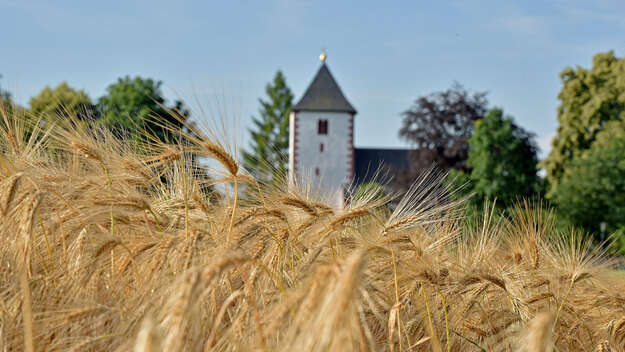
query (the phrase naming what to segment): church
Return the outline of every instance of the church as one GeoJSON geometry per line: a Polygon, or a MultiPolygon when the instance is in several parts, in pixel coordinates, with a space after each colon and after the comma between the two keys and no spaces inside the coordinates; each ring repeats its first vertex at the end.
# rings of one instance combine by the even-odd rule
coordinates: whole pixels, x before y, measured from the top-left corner
{"type": "Polygon", "coordinates": [[[326,53],[320,55],[321,65],[311,83],[303,95],[291,110],[289,124],[289,176],[292,181],[311,183],[325,193],[331,194],[337,206],[342,206],[344,202],[344,191],[351,183],[356,185],[372,181],[378,169],[385,171],[408,169],[408,149],[360,148],[354,148],[354,129],[356,110],[345,96],[330,71],[326,62],[326,53]]]}

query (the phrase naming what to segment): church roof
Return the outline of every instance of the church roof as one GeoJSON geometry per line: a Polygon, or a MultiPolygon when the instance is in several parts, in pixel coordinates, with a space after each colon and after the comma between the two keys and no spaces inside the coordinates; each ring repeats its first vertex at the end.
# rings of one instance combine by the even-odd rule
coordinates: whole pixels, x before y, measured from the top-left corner
{"type": "Polygon", "coordinates": [[[354,152],[354,177],[356,183],[363,183],[373,181],[381,181],[376,179],[376,171],[380,171],[383,178],[400,170],[405,170],[409,168],[409,149],[364,148],[355,148],[354,152]]]}
{"type": "Polygon", "coordinates": [[[294,111],[319,111],[356,113],[355,109],[348,101],[343,94],[340,88],[330,72],[327,66],[324,62],[319,69],[315,77],[303,96],[293,108],[294,111]]]}

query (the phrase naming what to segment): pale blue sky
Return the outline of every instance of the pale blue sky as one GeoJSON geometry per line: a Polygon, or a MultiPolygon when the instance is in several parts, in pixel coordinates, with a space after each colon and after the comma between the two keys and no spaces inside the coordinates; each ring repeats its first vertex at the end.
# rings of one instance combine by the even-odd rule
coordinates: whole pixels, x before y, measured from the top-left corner
{"type": "Polygon", "coordinates": [[[359,112],[356,118],[355,139],[357,146],[404,147],[396,135],[401,123],[400,113],[418,96],[446,89],[456,80],[471,90],[486,90],[492,106],[502,107],[521,125],[537,134],[540,146],[545,150],[556,129],[557,94],[560,88],[559,73],[566,66],[590,66],[593,54],[613,49],[619,57],[625,53],[625,0],[501,1],[268,1],[68,1],[0,0],[0,71],[2,88],[9,88],[22,105],[46,85],[55,85],[64,80],[74,87],[86,90],[94,100],[103,94],[107,86],[123,75],[139,75],[164,80],[164,92],[171,98],[181,97],[195,109],[197,119],[202,119],[196,100],[212,118],[222,114],[245,126],[258,108],[257,98],[264,95],[264,87],[278,68],[283,71],[296,97],[300,97],[319,66],[318,56],[322,47],[327,49],[329,67],[348,98],[359,112]]]}

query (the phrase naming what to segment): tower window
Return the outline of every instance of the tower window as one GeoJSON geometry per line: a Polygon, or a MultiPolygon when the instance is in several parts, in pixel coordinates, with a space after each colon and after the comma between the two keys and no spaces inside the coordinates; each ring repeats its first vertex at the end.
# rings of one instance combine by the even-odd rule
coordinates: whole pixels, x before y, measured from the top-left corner
{"type": "Polygon", "coordinates": [[[318,151],[323,152],[324,152],[324,144],[322,143],[320,143],[320,150],[318,151]]]}
{"type": "Polygon", "coordinates": [[[318,134],[321,135],[327,135],[328,133],[328,120],[326,119],[322,119],[318,120],[318,134]]]}
{"type": "Polygon", "coordinates": [[[315,175],[318,176],[319,176],[320,172],[319,168],[317,166],[315,169],[315,175]]]}

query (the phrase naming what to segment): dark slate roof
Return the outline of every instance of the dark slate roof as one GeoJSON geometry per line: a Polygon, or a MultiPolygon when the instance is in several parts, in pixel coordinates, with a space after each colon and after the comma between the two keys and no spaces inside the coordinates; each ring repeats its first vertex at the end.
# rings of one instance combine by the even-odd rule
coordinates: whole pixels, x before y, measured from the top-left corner
{"type": "Polygon", "coordinates": [[[356,111],[343,94],[340,88],[330,72],[326,64],[323,63],[312,82],[300,100],[293,108],[294,111],[319,111],[356,113],[356,111]]]}
{"type": "Polygon", "coordinates": [[[385,149],[363,148],[355,148],[354,153],[354,179],[356,183],[361,183],[373,181],[378,170],[382,173],[378,176],[383,178],[376,181],[384,181],[384,179],[394,176],[393,173],[399,170],[404,170],[409,168],[409,149],[385,149]]]}

